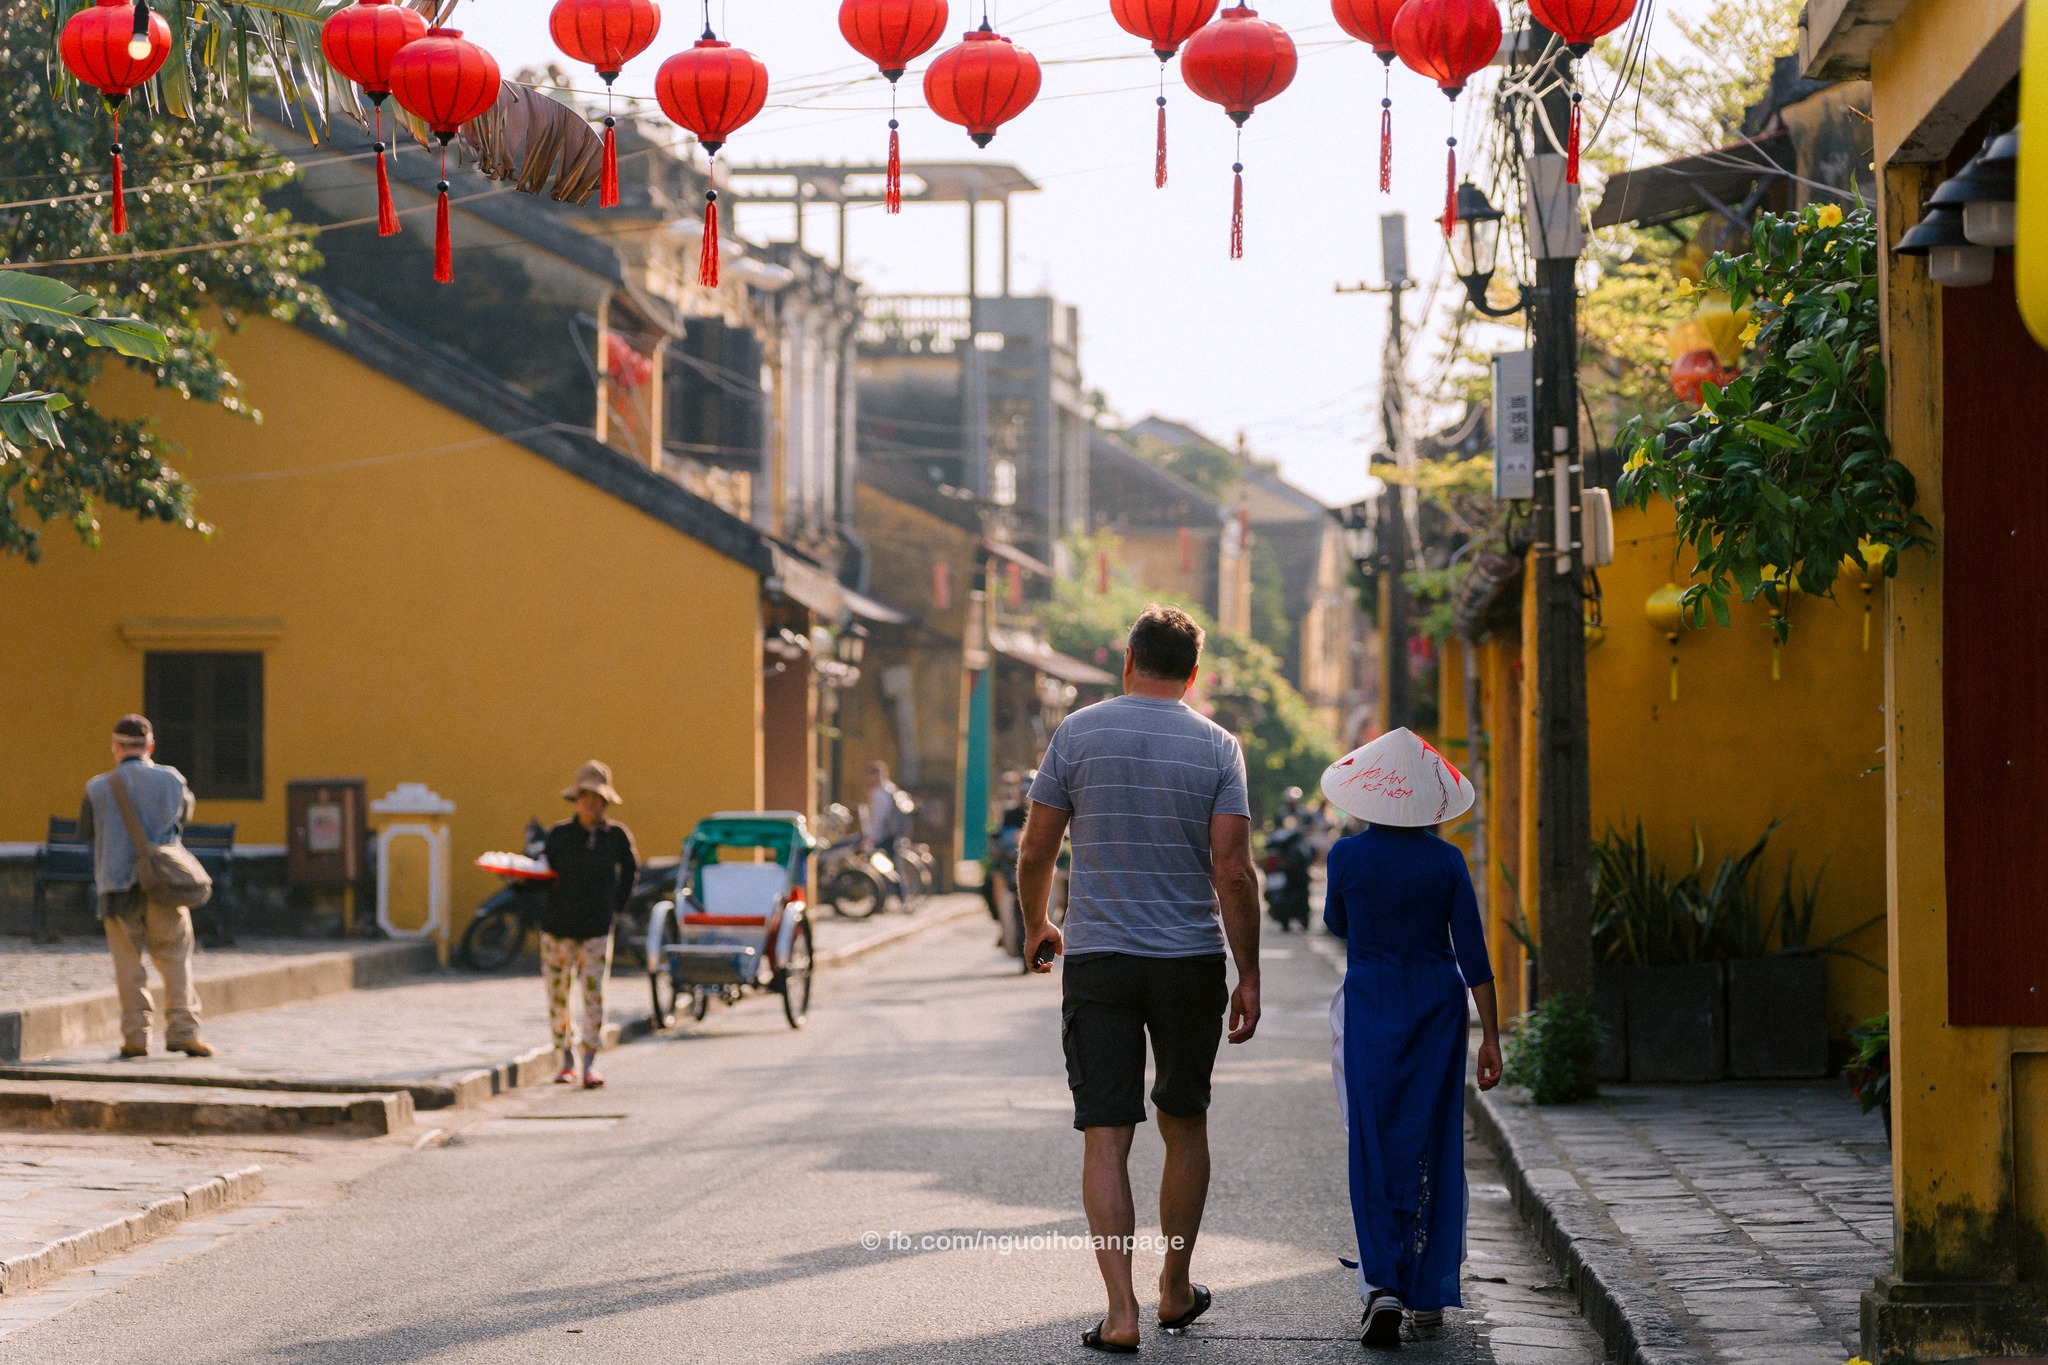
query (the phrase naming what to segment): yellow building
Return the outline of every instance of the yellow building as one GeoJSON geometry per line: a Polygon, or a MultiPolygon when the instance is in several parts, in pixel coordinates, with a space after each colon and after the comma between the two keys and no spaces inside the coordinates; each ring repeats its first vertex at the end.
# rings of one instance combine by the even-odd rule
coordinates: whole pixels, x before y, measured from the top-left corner
{"type": "MultiPolygon", "coordinates": [[[[296,777],[362,776],[372,799],[409,780],[451,799],[456,920],[495,884],[469,862],[486,849],[515,848],[528,816],[552,822],[566,811],[558,792],[585,758],[610,761],[644,855],[674,851],[699,816],[806,791],[808,772],[779,773],[764,746],[763,630],[809,597],[822,612],[837,586],[762,534],[619,451],[537,417],[521,396],[378,315],[342,303],[345,334],[256,319],[222,346],[262,424],[169,399],[125,370],[111,370],[100,392],[112,409],[157,412],[161,432],[182,446],[212,537],[109,517],[97,550],[51,534],[44,563],[0,562],[0,772],[0,840],[39,841],[48,815],[75,813],[84,780],[106,766],[110,722],[125,711],[155,711],[161,735],[199,789],[198,819],[236,822],[245,847],[286,843],[285,783],[296,777]]],[[[805,698],[797,688],[781,728],[800,739],[781,766],[801,764],[805,698]]]]}
{"type": "MultiPolygon", "coordinates": [[[[2048,355],[2028,337],[2015,302],[2012,262],[1984,254],[1988,284],[1938,288],[1923,257],[1885,254],[1884,294],[1890,432],[1897,458],[1914,473],[1935,553],[1906,556],[1885,594],[1885,805],[1891,961],[1891,1043],[1896,1235],[1894,1272],[1864,1298],[1864,1355],[1882,1363],[2048,1355],[2048,934],[2039,845],[2048,786],[2048,603],[2036,586],[2048,540],[2048,466],[2040,451],[2038,396],[2048,379],[2048,355]]],[[[1807,72],[1871,80],[1881,245],[1892,245],[1921,218],[1926,196],[1995,134],[2014,127],[2029,89],[2045,38],[2017,0],[1814,0],[1801,35],[1807,72]]],[[[2037,269],[2048,239],[2038,203],[2022,203],[2018,222],[2022,270],[2037,269]]]]}

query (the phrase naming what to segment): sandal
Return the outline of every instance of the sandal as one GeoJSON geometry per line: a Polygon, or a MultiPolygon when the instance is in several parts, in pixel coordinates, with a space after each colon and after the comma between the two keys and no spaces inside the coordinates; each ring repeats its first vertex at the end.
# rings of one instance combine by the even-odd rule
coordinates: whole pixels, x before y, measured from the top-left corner
{"type": "Polygon", "coordinates": [[[1161,1317],[1159,1323],[1161,1329],[1172,1332],[1183,1331],[1212,1307],[1213,1297],[1210,1290],[1205,1285],[1195,1284],[1191,1286],[1195,1305],[1186,1312],[1171,1320],[1161,1317]]]}
{"type": "Polygon", "coordinates": [[[582,1075],[582,1086],[586,1089],[594,1089],[603,1087],[605,1083],[604,1077],[594,1069],[587,1069],[582,1075]]]}
{"type": "Polygon", "coordinates": [[[1105,1319],[1082,1334],[1081,1343],[1088,1349],[1111,1354],[1135,1354],[1139,1352],[1139,1344],[1129,1344],[1106,1341],[1101,1335],[1102,1327],[1107,1323],[1105,1319]]]}

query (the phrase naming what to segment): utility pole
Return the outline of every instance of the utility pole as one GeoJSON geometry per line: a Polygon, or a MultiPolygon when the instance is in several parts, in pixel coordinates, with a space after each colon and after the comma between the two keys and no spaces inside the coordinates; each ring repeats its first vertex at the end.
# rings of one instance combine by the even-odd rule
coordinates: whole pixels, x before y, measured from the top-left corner
{"type": "MultiPolygon", "coordinates": [[[[1540,994],[1590,994],[1592,990],[1590,804],[1581,535],[1576,265],[1583,244],[1575,198],[1563,181],[1564,158],[1548,152],[1541,126],[1532,132],[1525,225],[1536,264],[1536,285],[1530,296],[1537,444],[1534,586],[1537,663],[1535,720],[1540,994]]],[[[1571,105],[1562,65],[1569,59],[1561,43],[1553,46],[1540,115],[1560,135],[1569,125],[1571,105]]],[[[1552,43],[1549,31],[1533,25],[1530,48],[1541,53],[1552,43]]]]}
{"type": "MultiPolygon", "coordinates": [[[[1375,533],[1374,574],[1377,597],[1377,613],[1382,639],[1379,720],[1385,730],[1408,725],[1412,716],[1408,656],[1409,595],[1403,578],[1409,564],[1410,541],[1417,524],[1413,482],[1388,485],[1372,511],[1375,533]]],[[[1383,356],[1380,390],[1382,421],[1387,451],[1396,467],[1409,472],[1415,463],[1414,444],[1406,422],[1404,292],[1414,284],[1408,276],[1404,213],[1390,213],[1380,216],[1384,283],[1336,287],[1339,293],[1384,293],[1389,300],[1389,326],[1383,356]]]]}

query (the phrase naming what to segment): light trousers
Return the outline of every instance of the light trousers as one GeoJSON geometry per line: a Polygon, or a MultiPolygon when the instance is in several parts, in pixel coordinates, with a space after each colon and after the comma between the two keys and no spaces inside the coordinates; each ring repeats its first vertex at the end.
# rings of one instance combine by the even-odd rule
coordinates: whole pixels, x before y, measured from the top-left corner
{"type": "Polygon", "coordinates": [[[571,1043],[571,993],[580,987],[581,1009],[574,1041],[589,1054],[602,1048],[604,1025],[604,989],[611,968],[612,935],[585,939],[558,937],[543,931],[540,935],[540,953],[546,987],[553,1044],[557,1052],[565,1052],[571,1043]]]}
{"type": "Polygon", "coordinates": [[[174,1045],[198,1038],[200,1005],[192,980],[193,926],[186,908],[149,902],[137,914],[105,914],[103,923],[113,962],[121,1016],[121,1028],[124,1047],[147,1047],[152,1006],[144,953],[153,961],[163,982],[167,1045],[174,1045]]]}

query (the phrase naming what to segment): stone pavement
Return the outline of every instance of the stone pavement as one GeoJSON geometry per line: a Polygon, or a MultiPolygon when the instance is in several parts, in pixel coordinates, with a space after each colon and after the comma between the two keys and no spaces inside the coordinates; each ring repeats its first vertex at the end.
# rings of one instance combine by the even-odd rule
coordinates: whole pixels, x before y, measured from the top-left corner
{"type": "MultiPolygon", "coordinates": [[[[39,945],[24,937],[0,938],[0,1009],[11,1009],[42,999],[113,990],[113,978],[105,940],[78,940],[39,945]]],[[[233,948],[194,950],[194,977],[203,979],[280,963],[311,954],[335,951],[342,944],[331,939],[243,939],[233,948]]]]}
{"type": "Polygon", "coordinates": [[[1890,1264],[1892,1219],[1889,1153],[1878,1117],[1863,1115],[1838,1082],[1611,1087],[1593,1103],[1539,1108],[1510,1093],[1475,1094],[1472,1111],[1482,1133],[1500,1150],[1515,1197],[1553,1257],[1569,1266],[1581,1303],[1618,1360],[1656,1365],[1763,1362],[1773,1365],[1840,1365],[1858,1352],[1858,1298],[1890,1264]]]}

